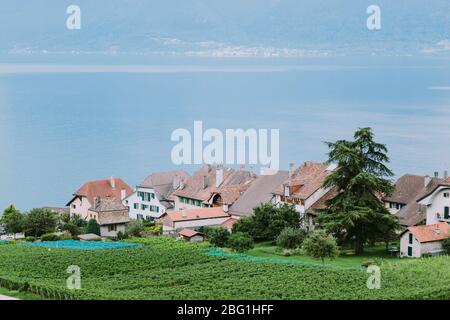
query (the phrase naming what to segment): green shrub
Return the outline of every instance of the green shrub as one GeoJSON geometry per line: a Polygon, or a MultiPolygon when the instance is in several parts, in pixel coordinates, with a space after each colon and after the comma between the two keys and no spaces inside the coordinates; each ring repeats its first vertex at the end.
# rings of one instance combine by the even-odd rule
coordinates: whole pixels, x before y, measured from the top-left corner
{"type": "Polygon", "coordinates": [[[303,243],[303,248],[305,253],[317,259],[321,259],[323,263],[325,258],[333,259],[339,255],[339,252],[337,248],[336,240],[333,236],[329,235],[323,230],[318,230],[310,233],[303,243]]]}
{"type": "Polygon", "coordinates": [[[442,242],[442,247],[446,252],[450,254],[450,238],[446,239],[442,242]]]}
{"type": "Polygon", "coordinates": [[[122,232],[123,231],[119,231],[117,234],[116,238],[120,241],[121,240],[127,239],[128,237],[128,235],[127,234],[122,232]]]}
{"type": "Polygon", "coordinates": [[[24,239],[28,242],[33,242],[37,240],[37,238],[32,236],[29,236],[24,239]]]}
{"type": "Polygon", "coordinates": [[[55,241],[59,240],[59,236],[53,233],[49,233],[45,234],[40,237],[41,241],[55,241]]]}
{"type": "Polygon", "coordinates": [[[228,241],[228,246],[234,251],[242,253],[251,249],[254,247],[254,241],[252,237],[247,233],[239,232],[237,232],[230,235],[228,241]]]}
{"type": "Polygon", "coordinates": [[[296,228],[288,227],[284,229],[283,229],[279,235],[278,234],[277,240],[276,242],[279,247],[286,249],[294,249],[300,246],[305,238],[307,233],[303,230],[296,228]]]}
{"type": "Polygon", "coordinates": [[[125,231],[129,236],[136,237],[141,237],[144,231],[144,225],[142,221],[143,220],[131,220],[126,226],[126,231],[125,231]]]}
{"type": "Polygon", "coordinates": [[[85,233],[89,234],[90,233],[98,235],[100,235],[100,227],[96,220],[94,219],[90,219],[87,224],[85,231],[85,233]]]}
{"type": "Polygon", "coordinates": [[[152,225],[144,227],[143,235],[146,236],[157,236],[162,234],[162,230],[163,228],[162,224],[158,223],[157,223],[152,224],[152,225]]]}
{"type": "Polygon", "coordinates": [[[64,232],[63,234],[59,236],[59,240],[72,240],[73,238],[73,236],[68,232],[64,232]]]}
{"type": "Polygon", "coordinates": [[[227,244],[230,235],[229,231],[224,228],[220,227],[219,227],[212,229],[209,233],[207,238],[211,244],[217,247],[225,247],[227,244]]]}

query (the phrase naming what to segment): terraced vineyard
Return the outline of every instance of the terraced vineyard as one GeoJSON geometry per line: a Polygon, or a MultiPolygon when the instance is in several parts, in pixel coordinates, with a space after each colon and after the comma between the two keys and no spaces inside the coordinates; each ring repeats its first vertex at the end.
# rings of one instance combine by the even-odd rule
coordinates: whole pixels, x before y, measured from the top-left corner
{"type": "Polygon", "coordinates": [[[334,268],[296,264],[274,263],[256,259],[236,259],[224,256],[207,255],[205,245],[194,245],[175,241],[168,238],[137,239],[142,245],[138,247],[98,251],[87,251],[18,246],[11,244],[0,246],[0,285],[15,289],[19,288],[51,298],[66,299],[256,299],[425,299],[429,298],[450,299],[450,260],[448,256],[398,263],[383,263],[382,268],[382,286],[380,290],[370,290],[365,286],[368,276],[363,268],[357,269],[334,268]],[[82,290],[66,290],[67,270],[68,265],[78,265],[81,269],[82,290]]]}

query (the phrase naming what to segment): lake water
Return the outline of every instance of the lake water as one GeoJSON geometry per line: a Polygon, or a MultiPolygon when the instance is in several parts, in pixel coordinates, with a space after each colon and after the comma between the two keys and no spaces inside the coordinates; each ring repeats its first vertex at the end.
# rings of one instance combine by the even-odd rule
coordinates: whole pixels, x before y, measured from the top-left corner
{"type": "MultiPolygon", "coordinates": [[[[120,176],[133,187],[153,171],[178,169],[171,161],[170,152],[174,144],[170,139],[171,132],[178,128],[193,129],[193,120],[202,120],[205,128],[280,128],[280,161],[283,169],[291,162],[298,164],[306,160],[325,161],[327,150],[322,142],[351,137],[356,127],[373,126],[377,140],[387,144],[391,160],[391,166],[397,176],[405,173],[426,174],[450,169],[450,64],[448,59],[405,58],[369,59],[259,60],[214,60],[178,61],[170,66],[159,64],[158,72],[135,73],[126,71],[126,67],[120,72],[100,72],[88,66],[85,73],[63,72],[45,72],[48,68],[39,61],[34,73],[19,73],[14,65],[7,66],[8,73],[0,72],[0,209],[13,202],[21,211],[41,206],[64,206],[76,189],[87,180],[120,176]],[[189,70],[180,66],[191,65],[189,70]]],[[[186,171],[193,172],[197,166],[185,166],[186,171]]]]}

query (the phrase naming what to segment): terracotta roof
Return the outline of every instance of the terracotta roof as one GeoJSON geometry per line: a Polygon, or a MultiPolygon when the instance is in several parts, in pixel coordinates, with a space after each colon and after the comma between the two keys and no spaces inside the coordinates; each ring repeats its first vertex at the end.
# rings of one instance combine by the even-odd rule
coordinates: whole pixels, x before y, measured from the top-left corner
{"type": "Polygon", "coordinates": [[[414,236],[418,241],[422,243],[427,242],[440,241],[445,239],[450,238],[450,226],[447,222],[442,222],[437,224],[420,226],[410,227],[408,229],[414,236]]]}
{"type": "MultiPolygon", "coordinates": [[[[112,187],[111,183],[111,179],[107,179],[88,181],[79,189],[74,193],[75,198],[78,197],[86,197],[91,205],[92,205],[95,197],[105,198],[108,197],[112,197],[121,200],[121,190],[125,188],[125,197],[129,196],[133,191],[131,187],[120,178],[113,178],[115,183],[115,188],[112,187]]],[[[66,205],[69,207],[73,199],[66,205]]]]}
{"type": "Polygon", "coordinates": [[[167,212],[162,216],[168,216],[170,220],[175,221],[191,220],[195,220],[215,218],[223,218],[231,216],[223,211],[222,207],[215,207],[211,208],[202,208],[184,209],[184,217],[181,211],[173,211],[167,212]]]}
{"type": "Polygon", "coordinates": [[[249,184],[256,178],[256,175],[250,171],[244,170],[237,170],[229,168],[223,168],[223,179],[221,184],[216,188],[216,171],[221,169],[216,166],[206,165],[201,168],[185,181],[183,188],[176,190],[173,195],[204,201],[205,202],[209,200],[214,192],[219,193],[224,192],[223,196],[227,202],[235,199],[237,195],[236,190],[239,190],[239,186],[243,187],[244,185],[249,184]],[[204,181],[207,184],[204,186],[204,181]]]}
{"type": "Polygon", "coordinates": [[[156,193],[159,200],[163,200],[168,199],[173,192],[190,176],[186,172],[181,170],[176,171],[160,172],[153,173],[145,178],[137,187],[150,188],[154,189],[156,193]]]}
{"type": "Polygon", "coordinates": [[[274,195],[273,194],[274,189],[277,187],[288,178],[288,172],[279,170],[276,174],[272,175],[262,175],[257,178],[251,185],[232,205],[229,210],[234,214],[248,216],[253,215],[253,209],[262,203],[270,203],[274,195]]]}
{"type": "Polygon", "coordinates": [[[194,236],[198,235],[202,235],[201,233],[194,230],[188,229],[183,229],[179,231],[178,230],[178,234],[184,237],[191,238],[194,236]]]}
{"type": "Polygon", "coordinates": [[[293,187],[294,191],[292,191],[291,196],[296,198],[303,199],[307,199],[316,191],[321,187],[325,179],[330,172],[327,169],[327,165],[320,163],[316,163],[307,161],[293,172],[292,176],[288,178],[274,190],[274,194],[283,195],[284,193],[284,186],[288,185],[293,187]]]}
{"type": "Polygon", "coordinates": [[[228,219],[221,224],[223,227],[229,230],[231,230],[235,222],[239,220],[234,218],[230,218],[228,219]]]}

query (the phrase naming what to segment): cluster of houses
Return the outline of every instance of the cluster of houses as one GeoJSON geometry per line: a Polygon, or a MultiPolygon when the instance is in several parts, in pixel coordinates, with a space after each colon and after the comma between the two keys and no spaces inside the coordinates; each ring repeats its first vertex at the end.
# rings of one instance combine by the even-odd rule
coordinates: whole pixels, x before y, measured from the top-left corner
{"type": "MultiPolygon", "coordinates": [[[[293,204],[302,219],[304,228],[308,230],[314,229],[319,209],[324,208],[326,200],[338,194],[336,190],[322,187],[324,180],[337,166],[330,164],[317,163],[308,161],[297,167],[291,163],[288,171],[281,170],[274,174],[257,174],[242,167],[238,169],[227,168],[220,165],[205,165],[191,175],[183,171],[156,172],[147,177],[133,189],[120,178],[112,177],[108,179],[88,181],[77,190],[67,204],[71,215],[78,215],[84,219],[96,219],[101,229],[101,236],[115,237],[119,231],[125,232],[125,225],[132,219],[162,222],[164,234],[177,236],[190,241],[202,241],[202,234],[198,231],[200,227],[211,226],[220,226],[230,230],[235,222],[243,216],[251,216],[254,208],[263,203],[281,204],[286,203],[293,204]]],[[[438,253],[442,250],[441,242],[450,236],[450,178],[445,174],[441,179],[437,173],[433,177],[425,176],[405,175],[397,180],[394,195],[382,199],[389,210],[406,229],[401,235],[401,245],[400,252],[401,256],[418,257],[427,253],[431,254],[438,253]]]]}

